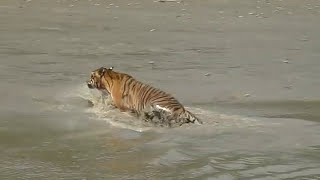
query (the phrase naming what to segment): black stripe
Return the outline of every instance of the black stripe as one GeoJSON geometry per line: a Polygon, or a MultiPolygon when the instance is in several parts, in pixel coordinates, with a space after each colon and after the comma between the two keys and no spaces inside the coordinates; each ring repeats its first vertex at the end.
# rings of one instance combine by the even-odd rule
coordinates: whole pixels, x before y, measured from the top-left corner
{"type": "Polygon", "coordinates": [[[149,98],[150,102],[153,100],[155,92],[156,93],[157,93],[157,89],[153,88],[152,89],[149,94],[149,98]]]}
{"type": "Polygon", "coordinates": [[[134,89],[137,84],[136,82],[135,85],[134,83],[131,89],[134,90],[134,89]]]}
{"type": "MultiPolygon", "coordinates": [[[[106,80],[106,81],[110,90],[111,90],[111,87],[107,79],[106,80]]],[[[110,91],[109,93],[111,93],[110,91]]]]}
{"type": "MultiPolygon", "coordinates": [[[[157,90],[155,94],[152,95],[152,98],[158,98],[156,97],[161,94],[162,92],[163,94],[163,92],[157,89],[155,90],[157,90]]],[[[156,100],[157,99],[155,99],[155,100],[156,100]]]]}
{"type": "Polygon", "coordinates": [[[173,111],[172,109],[173,112],[180,109],[182,107],[179,106],[173,107],[173,111]]]}
{"type": "Polygon", "coordinates": [[[169,100],[165,99],[167,98],[160,97],[160,98],[155,100],[154,103],[161,103],[169,100]]]}
{"type": "Polygon", "coordinates": [[[172,101],[171,104],[177,106],[182,106],[179,102],[175,101],[172,101]]]}
{"type": "Polygon", "coordinates": [[[131,89],[130,87],[131,85],[134,81],[134,79],[132,78],[130,78],[130,81],[127,83],[128,89],[129,87],[128,91],[130,91],[130,88],[132,91],[132,87],[131,89]]]}
{"type": "Polygon", "coordinates": [[[140,83],[138,84],[137,82],[138,87],[136,89],[137,92],[135,93],[139,94],[139,92],[143,85],[140,83]]]}
{"type": "Polygon", "coordinates": [[[126,92],[126,84],[129,79],[127,79],[124,84],[123,87],[124,85],[124,89],[122,95],[122,96],[126,95],[125,90],[126,92]]]}
{"type": "Polygon", "coordinates": [[[147,103],[145,102],[149,96],[148,96],[150,91],[154,90],[153,89],[153,88],[149,86],[149,89],[145,90],[147,91],[145,92],[143,97],[142,98],[142,103],[145,104],[147,103]]]}
{"type": "Polygon", "coordinates": [[[133,83],[131,90],[132,91],[132,95],[135,96],[137,95],[136,92],[137,87],[136,89],[137,83],[133,83]]]}
{"type": "Polygon", "coordinates": [[[141,101],[145,92],[145,88],[147,87],[143,84],[142,83],[140,90],[139,88],[140,101],[141,101]]]}

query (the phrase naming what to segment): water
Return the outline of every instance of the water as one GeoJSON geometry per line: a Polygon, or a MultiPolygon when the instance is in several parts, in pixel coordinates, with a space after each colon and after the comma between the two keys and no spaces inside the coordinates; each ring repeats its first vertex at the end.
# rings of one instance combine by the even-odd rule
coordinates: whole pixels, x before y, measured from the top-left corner
{"type": "Polygon", "coordinates": [[[318,35],[319,1],[260,1],[198,2],[192,1],[159,3],[151,1],[20,1],[14,2],[9,0],[0,2],[0,99],[0,179],[78,179],[204,179],[208,180],[235,179],[320,179],[320,101],[319,90],[320,40],[318,35]],[[155,128],[144,124],[129,115],[99,103],[99,93],[87,88],[85,82],[89,77],[89,72],[101,66],[115,66],[115,70],[128,73],[140,80],[171,93],[205,122],[202,126],[185,125],[175,129],[155,128]],[[95,105],[91,107],[87,100],[93,101],[95,105]]]}

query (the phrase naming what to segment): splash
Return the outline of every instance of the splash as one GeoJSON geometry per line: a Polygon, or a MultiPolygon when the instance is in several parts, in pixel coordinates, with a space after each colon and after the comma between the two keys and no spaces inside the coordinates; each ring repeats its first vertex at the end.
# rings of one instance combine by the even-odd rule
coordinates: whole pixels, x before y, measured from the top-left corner
{"type": "MultiPolygon", "coordinates": [[[[121,112],[116,108],[111,105],[111,98],[107,97],[103,99],[101,97],[101,93],[97,90],[93,89],[88,89],[86,85],[82,84],[75,88],[71,91],[66,91],[63,96],[66,99],[70,99],[75,98],[82,99],[82,102],[87,101],[87,106],[84,111],[89,114],[91,119],[96,120],[100,120],[105,121],[112,126],[120,128],[128,129],[140,132],[158,129],[147,123],[133,116],[129,113],[121,112]]],[[[214,127],[215,129],[238,128],[245,128],[259,125],[257,119],[236,115],[232,115],[224,114],[207,110],[200,108],[190,107],[186,107],[186,109],[193,113],[200,119],[205,123],[202,125],[186,124],[181,127],[181,129],[201,129],[210,127],[214,127]]],[[[71,105],[65,104],[62,106],[66,107],[71,105]]]]}
{"type": "Polygon", "coordinates": [[[128,113],[122,112],[121,112],[117,109],[111,105],[111,100],[110,96],[105,97],[103,98],[101,97],[101,93],[97,90],[93,89],[93,90],[89,89],[85,86],[80,86],[75,93],[78,97],[87,100],[89,104],[89,106],[93,106],[88,108],[87,108],[86,112],[91,114],[91,119],[98,120],[106,121],[106,122],[115,127],[128,129],[140,132],[146,131],[151,129],[150,125],[149,127],[141,121],[135,117],[134,117],[128,113]]]}

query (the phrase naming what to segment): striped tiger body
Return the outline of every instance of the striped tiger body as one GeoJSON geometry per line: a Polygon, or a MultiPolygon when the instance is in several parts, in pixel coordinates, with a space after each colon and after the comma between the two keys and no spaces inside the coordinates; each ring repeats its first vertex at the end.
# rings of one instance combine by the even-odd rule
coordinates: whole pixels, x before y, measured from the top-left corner
{"type": "Polygon", "coordinates": [[[143,116],[148,119],[152,119],[156,118],[163,123],[164,122],[170,126],[174,123],[177,124],[189,123],[193,123],[202,124],[202,122],[194,115],[185,109],[179,101],[169,94],[161,90],[136,80],[130,75],[113,71],[113,68],[106,69],[108,68],[101,67],[91,73],[91,79],[87,83],[89,88],[96,88],[102,91],[106,91],[111,95],[114,105],[122,111],[128,111],[135,112],[139,116],[143,116]]]}

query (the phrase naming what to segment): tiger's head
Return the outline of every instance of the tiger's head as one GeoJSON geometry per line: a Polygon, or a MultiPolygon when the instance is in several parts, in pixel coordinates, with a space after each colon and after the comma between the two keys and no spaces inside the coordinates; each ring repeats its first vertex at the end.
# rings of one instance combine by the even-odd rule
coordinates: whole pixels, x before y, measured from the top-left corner
{"type": "Polygon", "coordinates": [[[91,76],[90,80],[87,81],[88,88],[92,89],[96,88],[97,89],[104,89],[106,88],[102,82],[102,80],[104,76],[107,71],[112,71],[113,69],[113,67],[107,68],[109,69],[102,67],[100,68],[95,70],[91,72],[91,76]]]}

